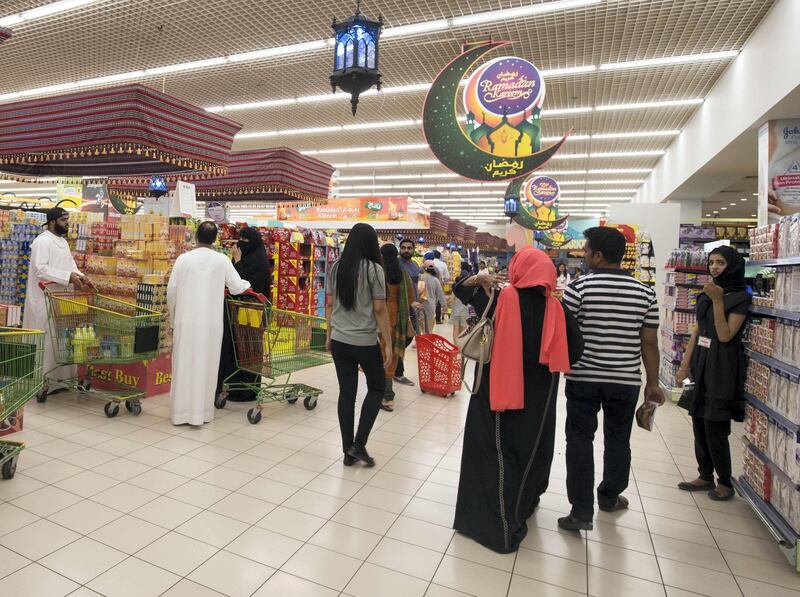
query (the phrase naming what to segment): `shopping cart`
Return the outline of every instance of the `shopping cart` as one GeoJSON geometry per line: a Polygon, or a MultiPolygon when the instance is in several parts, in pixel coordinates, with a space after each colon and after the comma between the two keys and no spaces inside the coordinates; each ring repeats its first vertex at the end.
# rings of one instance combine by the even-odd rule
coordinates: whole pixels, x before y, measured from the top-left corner
{"type": "Polygon", "coordinates": [[[250,291],[242,295],[226,299],[237,370],[223,381],[223,392],[215,398],[215,407],[225,408],[227,393],[249,391],[256,394],[256,406],[247,411],[247,420],[254,425],[261,420],[263,404],[272,402],[284,401],[294,405],[301,397],[306,410],[313,410],[317,404],[317,398],[323,391],[301,383],[290,383],[291,374],[308,368],[330,363],[332,359],[325,349],[327,321],[323,318],[273,308],[263,295],[250,291]],[[256,376],[252,382],[234,380],[242,371],[256,376]],[[285,383],[276,383],[277,379],[286,375],[285,383]]]}
{"type": "Polygon", "coordinates": [[[109,418],[117,416],[123,401],[127,410],[137,416],[141,413],[141,402],[144,392],[127,384],[93,373],[93,365],[108,364],[127,364],[157,357],[159,350],[160,329],[163,322],[163,315],[155,311],[94,292],[70,289],[40,282],[46,298],[50,328],[57,367],[45,373],[45,385],[36,401],[46,402],[51,383],[107,400],[103,411],[109,418]],[[65,380],[55,380],[47,377],[62,366],[83,365],[87,369],[83,377],[72,377],[65,380]],[[91,380],[94,374],[106,386],[112,386],[114,390],[93,389],[91,380]]]}
{"type": "Polygon", "coordinates": [[[461,358],[459,348],[441,336],[434,334],[424,334],[416,337],[418,361],[418,371],[420,387],[423,393],[430,393],[443,397],[452,396],[460,387],[462,382],[461,369],[461,358]]]}
{"type": "MultiPolygon", "coordinates": [[[[44,335],[43,331],[0,327],[0,431],[8,431],[15,428],[23,405],[38,394],[43,384],[42,360],[44,335]]],[[[0,469],[3,479],[9,479],[14,476],[19,454],[25,447],[23,442],[0,440],[0,469]]]]}

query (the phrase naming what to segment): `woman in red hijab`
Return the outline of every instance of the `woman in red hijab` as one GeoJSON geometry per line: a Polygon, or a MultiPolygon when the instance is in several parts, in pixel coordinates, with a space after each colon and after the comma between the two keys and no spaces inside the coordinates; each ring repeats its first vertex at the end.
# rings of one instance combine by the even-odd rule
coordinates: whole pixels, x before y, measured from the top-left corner
{"type": "Polygon", "coordinates": [[[577,322],[553,295],[556,288],[556,270],[547,254],[529,246],[515,254],[509,265],[507,286],[500,290],[505,280],[489,273],[463,279],[454,288],[454,293],[464,304],[471,304],[479,314],[488,306],[490,289],[497,288],[490,312],[496,322],[491,364],[486,365],[478,392],[471,399],[465,425],[461,469],[454,528],[490,549],[502,553],[515,551],[527,533],[527,519],[532,515],[548,485],[555,440],[556,402],[560,375],[581,357],[583,343],[577,322]]]}

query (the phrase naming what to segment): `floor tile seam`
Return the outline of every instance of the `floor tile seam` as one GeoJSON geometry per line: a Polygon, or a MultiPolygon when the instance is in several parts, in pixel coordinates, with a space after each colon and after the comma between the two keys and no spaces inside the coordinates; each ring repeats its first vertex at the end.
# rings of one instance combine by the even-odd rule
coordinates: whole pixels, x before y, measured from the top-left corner
{"type": "MultiPolygon", "coordinates": [[[[38,560],[29,560],[28,564],[13,572],[7,575],[0,577],[0,582],[19,572],[20,572],[36,564],[44,568],[50,572],[57,575],[66,580],[76,585],[80,588],[85,585],[77,581],[71,579],[56,571],[49,568],[38,560]]],[[[67,594],[68,595],[78,589],[74,589],[74,590],[67,594]]]]}
{"type": "MultiPolygon", "coordinates": [[[[728,561],[719,544],[716,537],[712,531],[713,527],[708,524],[708,521],[703,511],[699,506],[697,498],[696,492],[689,492],[699,511],[702,518],[703,519],[715,545],[727,567],[729,574],[734,580],[741,596],[743,596],[744,592],[736,579],[728,561]]],[[[684,418],[685,424],[690,425],[691,423],[687,417],[684,418]]],[[[670,450],[670,454],[673,456],[673,460],[677,467],[677,462],[675,462],[674,456],[670,450]]],[[[720,530],[727,530],[725,529],[717,529],[720,530]]]]}
{"type": "Polygon", "coordinates": [[[647,531],[653,551],[654,557],[657,567],[661,585],[664,586],[665,582],[661,564],[658,558],[658,553],[650,526],[650,522],[648,519],[646,509],[646,505],[642,498],[638,488],[638,483],[635,472],[632,468],[631,473],[635,490],[640,503],[641,503],[645,520],[646,531],[647,531]]]}
{"type": "Polygon", "coordinates": [[[800,595],[800,589],[796,588],[790,587],[761,579],[754,578],[745,574],[735,574],[731,575],[736,579],[741,578],[756,582],[760,584],[772,586],[778,588],[787,590],[792,591],[800,595]]]}

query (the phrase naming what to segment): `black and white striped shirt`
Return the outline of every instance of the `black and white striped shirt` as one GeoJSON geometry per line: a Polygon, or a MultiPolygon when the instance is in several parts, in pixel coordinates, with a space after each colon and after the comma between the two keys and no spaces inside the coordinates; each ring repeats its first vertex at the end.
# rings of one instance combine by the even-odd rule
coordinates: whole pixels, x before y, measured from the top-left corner
{"type": "Polygon", "coordinates": [[[658,329],[659,315],[655,290],[636,280],[626,270],[612,269],[600,269],[571,283],[565,290],[563,302],[576,318],[583,334],[584,348],[582,357],[567,376],[568,381],[613,383],[636,386],[641,385],[641,349],[640,330],[644,327],[658,329]]]}

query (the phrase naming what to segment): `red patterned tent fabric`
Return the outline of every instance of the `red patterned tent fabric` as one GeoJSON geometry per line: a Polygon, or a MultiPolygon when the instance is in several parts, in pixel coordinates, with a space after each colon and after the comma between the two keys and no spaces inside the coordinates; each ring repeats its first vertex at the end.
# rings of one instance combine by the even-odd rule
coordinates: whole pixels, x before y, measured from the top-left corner
{"type": "Polygon", "coordinates": [[[465,228],[465,223],[459,220],[451,219],[448,225],[447,233],[452,239],[463,240],[464,236],[465,228]]]}
{"type": "MultiPolygon", "coordinates": [[[[325,202],[329,194],[330,182],[335,167],[286,147],[268,149],[231,152],[228,175],[194,181],[198,198],[220,201],[272,200],[276,201],[297,200],[319,203],[325,202]]],[[[112,178],[109,182],[112,192],[145,193],[149,182],[148,178],[126,177],[122,178],[112,178]]]]}
{"type": "Polygon", "coordinates": [[[464,240],[468,242],[474,242],[476,239],[477,227],[466,225],[465,228],[464,240]]]}
{"type": "Polygon", "coordinates": [[[140,175],[181,173],[184,179],[226,175],[234,136],[241,128],[240,124],[139,84],[128,85],[0,105],[0,171],[11,174],[10,178],[45,176],[75,176],[140,175]]]}

